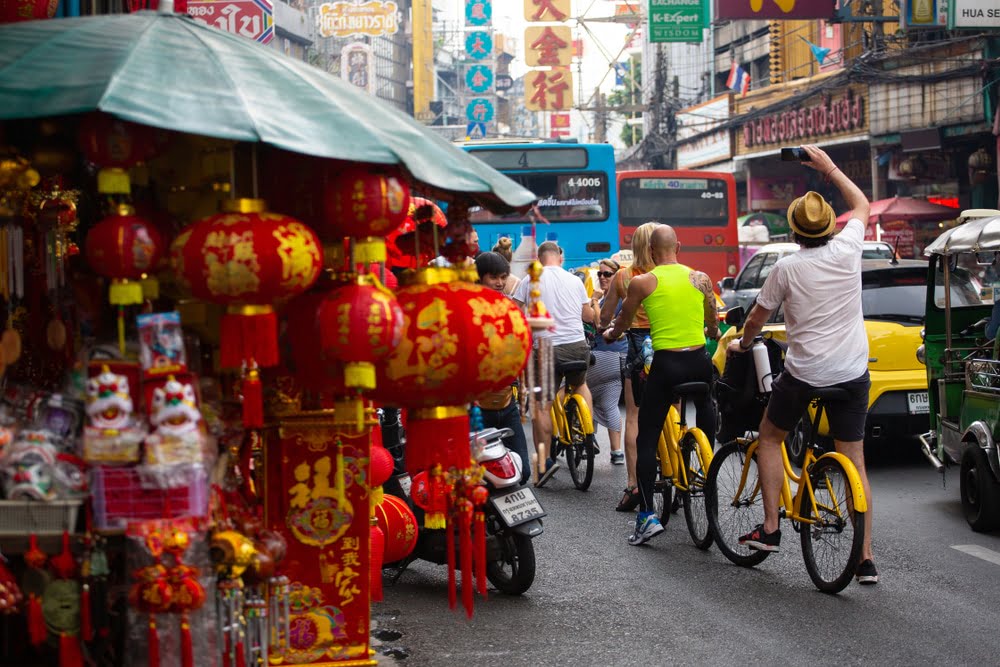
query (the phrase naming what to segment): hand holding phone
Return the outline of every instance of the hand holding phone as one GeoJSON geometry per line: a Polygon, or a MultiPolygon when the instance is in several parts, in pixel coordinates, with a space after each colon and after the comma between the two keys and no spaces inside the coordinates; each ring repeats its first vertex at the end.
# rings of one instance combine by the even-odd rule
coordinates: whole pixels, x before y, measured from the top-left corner
{"type": "Polygon", "coordinates": [[[808,154],[803,147],[783,147],[781,150],[781,161],[806,161],[810,159],[808,154]]]}

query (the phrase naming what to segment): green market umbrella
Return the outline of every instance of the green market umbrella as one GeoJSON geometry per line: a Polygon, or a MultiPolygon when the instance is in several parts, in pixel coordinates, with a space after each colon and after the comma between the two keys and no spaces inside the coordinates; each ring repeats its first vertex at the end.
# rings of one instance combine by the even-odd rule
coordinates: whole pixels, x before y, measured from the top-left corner
{"type": "Polygon", "coordinates": [[[345,81],[270,48],[172,12],[172,1],[161,0],[159,11],[0,24],[0,120],[50,117],[99,110],[124,119],[155,127],[230,140],[267,143],[293,152],[325,158],[403,166],[415,179],[442,196],[465,194],[497,212],[528,208],[536,199],[535,195],[400,112],[345,81]]]}
{"type": "Polygon", "coordinates": [[[739,217],[737,220],[739,227],[756,224],[762,224],[767,228],[770,236],[785,235],[789,234],[790,230],[786,216],[778,214],[766,212],[755,212],[739,217]]]}

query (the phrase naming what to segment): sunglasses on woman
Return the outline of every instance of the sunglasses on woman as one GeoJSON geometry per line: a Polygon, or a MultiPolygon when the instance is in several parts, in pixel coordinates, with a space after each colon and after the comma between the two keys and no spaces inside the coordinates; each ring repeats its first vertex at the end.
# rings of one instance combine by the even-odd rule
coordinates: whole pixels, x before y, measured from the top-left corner
{"type": "Polygon", "coordinates": [[[612,278],[615,274],[615,272],[611,271],[598,271],[597,274],[599,277],[608,278],[612,278]]]}

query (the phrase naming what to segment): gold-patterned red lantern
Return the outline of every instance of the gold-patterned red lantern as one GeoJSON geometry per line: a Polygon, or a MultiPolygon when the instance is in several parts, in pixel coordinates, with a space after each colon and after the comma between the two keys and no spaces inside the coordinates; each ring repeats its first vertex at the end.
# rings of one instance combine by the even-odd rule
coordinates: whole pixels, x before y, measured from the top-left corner
{"type": "Polygon", "coordinates": [[[98,174],[98,191],[104,193],[117,193],[128,194],[130,190],[129,177],[125,170],[152,157],[156,150],[156,137],[154,128],[123,120],[102,112],[94,112],[84,117],[78,130],[78,140],[80,148],[89,162],[101,168],[98,174]]]}
{"type": "Polygon", "coordinates": [[[398,171],[392,169],[375,171],[359,167],[352,167],[332,175],[325,192],[327,221],[322,232],[326,241],[346,236],[359,238],[372,237],[384,237],[403,223],[409,211],[410,194],[408,185],[398,171]]]}
{"type": "Polygon", "coordinates": [[[343,365],[345,387],[356,390],[370,390],[375,388],[376,380],[375,364],[383,359],[399,345],[402,335],[403,315],[395,296],[381,284],[373,274],[362,274],[355,277],[352,282],[329,292],[318,307],[317,319],[322,357],[343,365]]]}
{"type": "Polygon", "coordinates": [[[58,5],[58,0],[0,0],[0,23],[9,23],[32,20],[49,19],[54,18],[58,5]]]}
{"type": "Polygon", "coordinates": [[[221,324],[221,365],[227,368],[238,368],[252,362],[262,368],[278,364],[277,323],[273,302],[305,292],[317,279],[322,266],[322,252],[317,234],[302,222],[281,214],[268,212],[262,199],[237,199],[226,202],[224,212],[193,223],[180,233],[171,248],[171,260],[180,279],[195,298],[229,306],[221,324]]]}
{"type": "Polygon", "coordinates": [[[465,405],[484,393],[511,384],[525,365],[531,348],[531,334],[523,315],[513,302],[500,293],[475,284],[457,281],[457,272],[450,269],[427,268],[418,272],[411,284],[397,291],[397,298],[404,315],[403,341],[378,369],[374,399],[410,408],[407,425],[407,468],[413,473],[436,465],[463,468],[469,465],[469,419],[465,405]]]}
{"type": "Polygon", "coordinates": [[[109,302],[118,307],[118,327],[119,345],[124,353],[124,306],[142,304],[144,296],[141,280],[157,266],[163,251],[163,241],[157,229],[145,219],[137,216],[131,206],[122,204],[115,209],[114,213],[101,221],[88,232],[85,244],[86,257],[89,265],[98,274],[111,279],[109,302]]]}

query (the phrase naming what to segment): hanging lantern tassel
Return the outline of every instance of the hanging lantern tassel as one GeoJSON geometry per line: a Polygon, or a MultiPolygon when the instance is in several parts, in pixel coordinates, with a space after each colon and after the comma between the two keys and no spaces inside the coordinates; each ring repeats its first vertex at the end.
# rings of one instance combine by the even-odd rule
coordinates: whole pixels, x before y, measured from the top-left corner
{"type": "Polygon", "coordinates": [[[410,412],[406,427],[407,438],[406,457],[406,468],[413,475],[422,470],[429,470],[438,463],[445,470],[454,467],[461,470],[467,468],[471,462],[469,440],[470,424],[468,410],[463,406],[442,406],[438,407],[414,409],[410,412]]]}
{"type": "Polygon", "coordinates": [[[449,608],[454,609],[457,603],[456,584],[456,568],[455,545],[455,538],[453,526],[448,526],[446,533],[446,547],[448,578],[448,588],[449,608]]]}
{"type": "Polygon", "coordinates": [[[249,369],[246,373],[242,383],[241,390],[243,398],[242,407],[244,429],[252,429],[263,428],[264,424],[263,413],[263,394],[259,371],[256,363],[251,361],[249,369]]]}
{"type": "Polygon", "coordinates": [[[371,519],[370,534],[370,583],[372,600],[377,601],[383,601],[382,572],[382,568],[385,546],[385,536],[374,517],[371,519]]]}
{"type": "Polygon", "coordinates": [[[80,610],[80,638],[87,643],[93,640],[93,626],[91,608],[91,594],[89,582],[85,581],[82,585],[81,589],[80,610]]]}
{"type": "Polygon", "coordinates": [[[181,631],[182,667],[194,667],[192,638],[189,620],[187,613],[183,613],[181,620],[181,631]]]}
{"type": "Polygon", "coordinates": [[[472,492],[472,501],[476,509],[474,517],[474,559],[476,575],[477,590],[484,598],[487,594],[486,561],[486,536],[485,515],[483,508],[489,497],[489,493],[484,485],[476,485],[472,492]]]}
{"type": "Polygon", "coordinates": [[[279,360],[277,318],[273,308],[268,305],[229,306],[220,323],[220,338],[221,342],[220,357],[221,366],[225,368],[239,368],[248,360],[254,360],[258,366],[264,368],[277,365],[279,360]]]}
{"type": "Polygon", "coordinates": [[[458,528],[460,536],[460,554],[462,573],[462,588],[463,604],[467,617],[471,618],[473,614],[473,596],[474,592],[473,583],[472,548],[472,520],[473,510],[472,503],[467,499],[463,498],[458,501],[458,528]]]}
{"type": "Polygon", "coordinates": [[[79,643],[78,637],[65,632],[60,634],[59,667],[84,667],[83,658],[79,643]]]}
{"type": "Polygon", "coordinates": [[[31,644],[36,647],[40,646],[46,641],[48,633],[46,626],[40,596],[30,592],[28,604],[28,624],[29,636],[31,644]]]}
{"type": "Polygon", "coordinates": [[[149,617],[149,622],[147,631],[148,641],[148,663],[149,667],[160,667],[160,652],[158,632],[155,619],[155,615],[151,613],[149,617]]]}
{"type": "Polygon", "coordinates": [[[245,636],[242,630],[239,633],[238,639],[235,650],[235,664],[237,667],[241,667],[247,664],[245,652],[245,636]]]}

